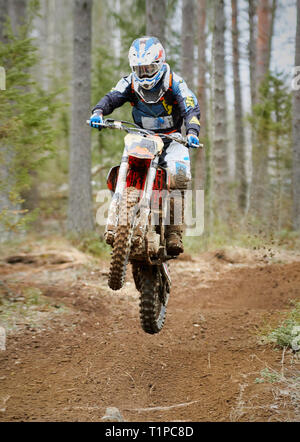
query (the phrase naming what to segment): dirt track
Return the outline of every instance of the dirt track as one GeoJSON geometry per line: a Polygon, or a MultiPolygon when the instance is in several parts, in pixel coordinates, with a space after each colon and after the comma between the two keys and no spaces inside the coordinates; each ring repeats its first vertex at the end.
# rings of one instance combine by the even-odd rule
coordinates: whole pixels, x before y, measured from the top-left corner
{"type": "Polygon", "coordinates": [[[15,335],[8,335],[6,351],[0,353],[0,421],[99,421],[109,406],[117,407],[126,421],[267,421],[300,420],[299,411],[291,396],[281,384],[257,383],[261,370],[268,367],[277,371],[295,366],[292,356],[286,353],[283,366],[283,353],[258,342],[257,329],[265,323],[278,318],[278,310],[290,308],[289,299],[300,298],[300,263],[244,266],[208,255],[198,259],[183,259],[172,264],[173,287],[168,307],[167,319],[163,331],[155,336],[145,334],[140,328],[138,316],[138,295],[132,283],[131,271],[125,288],[116,293],[106,287],[107,264],[103,263],[97,271],[68,269],[52,271],[43,269],[27,270],[30,266],[22,264],[1,268],[0,278],[8,284],[33,285],[40,287],[46,296],[57,302],[62,302],[71,309],[64,315],[54,316],[40,327],[23,329],[15,335]]]}

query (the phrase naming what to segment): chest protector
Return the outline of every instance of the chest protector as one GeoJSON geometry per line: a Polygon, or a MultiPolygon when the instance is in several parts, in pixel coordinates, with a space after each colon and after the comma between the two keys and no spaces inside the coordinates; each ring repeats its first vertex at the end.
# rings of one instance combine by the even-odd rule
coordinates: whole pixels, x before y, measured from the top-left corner
{"type": "Polygon", "coordinates": [[[132,82],[131,84],[132,96],[133,99],[131,103],[134,107],[140,99],[147,104],[155,104],[161,101],[165,100],[169,105],[174,104],[172,90],[172,81],[173,77],[172,73],[168,64],[166,64],[167,69],[162,80],[162,85],[158,88],[154,88],[151,90],[146,90],[142,88],[136,79],[132,75],[132,82]]]}
{"type": "Polygon", "coordinates": [[[168,64],[167,69],[165,74],[159,87],[152,90],[146,90],[140,87],[139,83],[132,76],[131,91],[132,98],[131,105],[137,110],[133,112],[133,116],[136,123],[141,125],[143,128],[156,131],[169,131],[173,132],[177,130],[178,116],[174,106],[178,103],[174,98],[172,87],[173,76],[168,64]]]}

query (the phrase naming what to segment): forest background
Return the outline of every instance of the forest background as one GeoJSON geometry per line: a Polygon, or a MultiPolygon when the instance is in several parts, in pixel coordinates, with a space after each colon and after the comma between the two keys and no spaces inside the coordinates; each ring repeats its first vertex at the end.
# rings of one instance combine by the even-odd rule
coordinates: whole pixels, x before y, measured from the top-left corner
{"type": "MultiPolygon", "coordinates": [[[[156,35],[166,47],[167,59],[173,70],[183,76],[198,98],[201,110],[201,140],[206,148],[192,153],[193,189],[205,189],[205,229],[202,237],[189,237],[185,239],[187,250],[198,251],[225,244],[253,247],[280,246],[299,249],[300,212],[300,85],[294,67],[300,65],[300,0],[135,0],[0,0],[0,66],[4,67],[6,75],[6,89],[0,91],[0,242],[18,243],[29,238],[65,237],[84,250],[96,254],[106,254],[108,249],[103,240],[103,229],[95,224],[98,191],[106,187],[106,178],[109,168],[119,163],[123,145],[123,134],[116,131],[92,131],[86,124],[92,108],[130,69],[128,65],[128,50],[133,40],[143,35],[156,35]]],[[[131,120],[131,106],[127,104],[113,113],[113,118],[131,120]]]]}

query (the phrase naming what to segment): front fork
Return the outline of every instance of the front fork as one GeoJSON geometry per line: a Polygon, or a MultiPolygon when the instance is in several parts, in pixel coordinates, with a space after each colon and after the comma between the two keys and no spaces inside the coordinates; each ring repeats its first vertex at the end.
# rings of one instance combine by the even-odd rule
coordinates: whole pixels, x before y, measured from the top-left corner
{"type": "Polygon", "coordinates": [[[126,186],[126,182],[129,164],[128,166],[128,154],[125,146],[118,174],[118,177],[116,186],[115,191],[112,198],[108,212],[108,216],[104,236],[107,243],[112,245],[114,237],[114,233],[116,228],[118,224],[118,212],[119,204],[121,200],[126,186]]]}
{"type": "Polygon", "coordinates": [[[138,228],[139,236],[143,238],[146,232],[147,227],[149,223],[149,218],[151,207],[151,201],[154,183],[156,176],[159,158],[158,156],[151,161],[147,175],[146,181],[142,197],[140,201],[140,215],[138,224],[138,228]]]}
{"type": "MultiPolygon", "coordinates": [[[[105,236],[107,243],[111,244],[113,243],[114,233],[118,224],[118,208],[126,187],[126,182],[128,170],[128,154],[125,147],[124,151],[118,177],[116,188],[109,209],[107,222],[104,236],[105,236]]],[[[138,235],[142,238],[144,237],[149,221],[152,192],[157,170],[159,158],[158,156],[151,161],[147,175],[143,193],[139,204],[140,210],[140,215],[138,225],[138,235]]]]}

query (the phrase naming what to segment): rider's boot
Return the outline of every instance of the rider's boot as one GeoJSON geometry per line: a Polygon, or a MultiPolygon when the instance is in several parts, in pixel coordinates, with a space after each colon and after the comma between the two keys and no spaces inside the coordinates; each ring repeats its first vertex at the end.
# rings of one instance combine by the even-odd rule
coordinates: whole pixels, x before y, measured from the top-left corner
{"type": "Polygon", "coordinates": [[[174,196],[170,200],[170,225],[166,225],[166,232],[165,234],[167,251],[168,255],[172,255],[176,256],[184,252],[183,242],[182,239],[183,233],[184,211],[184,207],[183,192],[177,190],[174,196]]]}
{"type": "Polygon", "coordinates": [[[176,256],[184,252],[183,242],[182,239],[182,235],[183,231],[182,226],[178,225],[171,225],[166,227],[166,243],[167,251],[168,255],[174,255],[176,256]]]}

